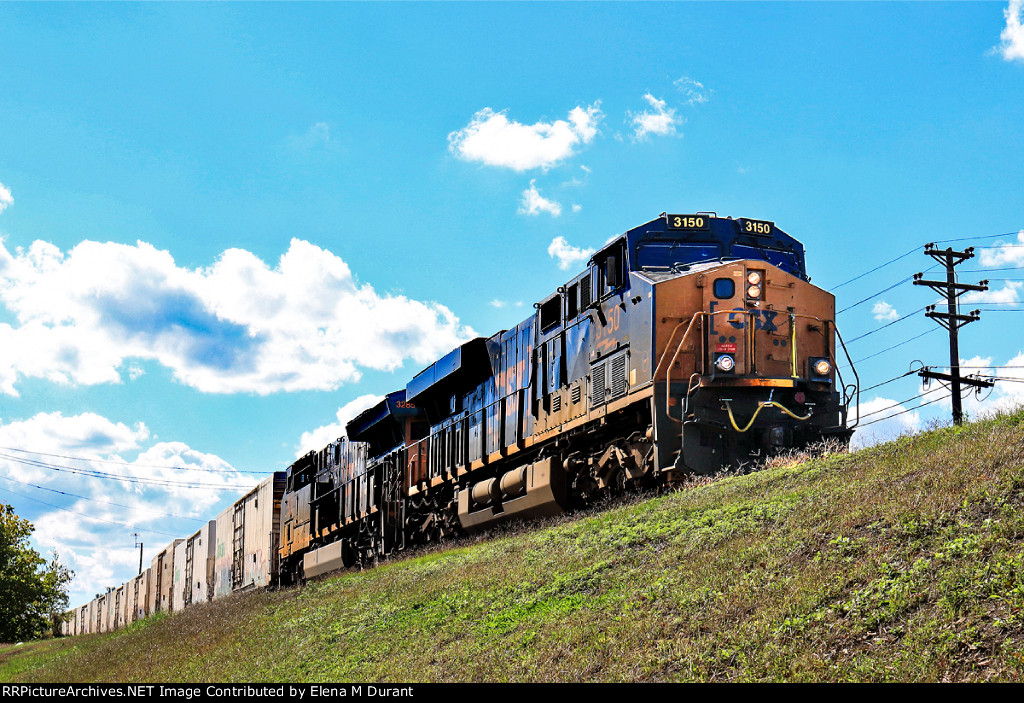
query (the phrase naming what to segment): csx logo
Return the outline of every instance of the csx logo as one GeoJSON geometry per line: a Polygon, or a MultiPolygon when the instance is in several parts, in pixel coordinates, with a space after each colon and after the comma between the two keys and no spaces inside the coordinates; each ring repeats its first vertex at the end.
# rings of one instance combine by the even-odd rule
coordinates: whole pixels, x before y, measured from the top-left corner
{"type": "MultiPolygon", "coordinates": [[[[749,320],[753,320],[756,330],[761,330],[771,333],[779,331],[776,321],[779,311],[772,310],[733,308],[726,317],[727,324],[736,329],[743,329],[749,320]]],[[[710,333],[717,334],[715,327],[716,323],[721,324],[722,314],[717,315],[711,314],[710,333]]],[[[711,302],[711,312],[714,313],[715,302],[711,302]]]]}

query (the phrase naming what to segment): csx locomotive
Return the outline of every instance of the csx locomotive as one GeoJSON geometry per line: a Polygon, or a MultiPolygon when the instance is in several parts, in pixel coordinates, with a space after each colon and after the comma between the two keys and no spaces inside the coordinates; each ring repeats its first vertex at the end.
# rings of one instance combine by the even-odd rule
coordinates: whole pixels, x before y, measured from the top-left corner
{"type": "Polygon", "coordinates": [[[847,421],[859,387],[843,383],[837,367],[837,342],[849,361],[834,321],[834,296],[810,284],[801,244],[768,221],[699,214],[665,214],[610,241],[590,259],[586,268],[536,305],[534,314],[513,328],[462,344],[346,425],[347,436],[306,455],[249,492],[193,536],[168,544],[144,573],[71,612],[64,631],[71,634],[110,630],[159,610],[180,610],[190,604],[277,582],[289,583],[461,533],[485,529],[508,520],[549,516],[629,488],[740,465],[782,450],[802,447],[831,437],[846,443],[856,422],[847,421]]]}
{"type": "Polygon", "coordinates": [[[609,493],[695,473],[708,473],[831,437],[847,442],[853,430],[848,415],[858,384],[844,385],[838,373],[834,297],[809,283],[801,244],[768,221],[699,214],[665,214],[610,241],[589,260],[588,267],[535,306],[535,313],[514,328],[468,341],[416,375],[409,383],[351,421],[345,437],[289,466],[281,508],[280,573],[284,581],[309,577],[418,544],[490,527],[506,520],[551,516],[609,493]]]}

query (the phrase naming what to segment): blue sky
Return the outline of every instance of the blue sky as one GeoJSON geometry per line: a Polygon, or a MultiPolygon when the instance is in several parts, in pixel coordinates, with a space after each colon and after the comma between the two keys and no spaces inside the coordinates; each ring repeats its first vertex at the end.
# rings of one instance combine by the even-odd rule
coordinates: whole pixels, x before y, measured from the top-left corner
{"type": "MultiPolygon", "coordinates": [[[[671,210],[771,219],[805,244],[813,281],[828,290],[930,241],[973,237],[979,256],[961,267],[963,281],[992,278],[992,291],[977,302],[983,320],[964,329],[960,356],[978,366],[1024,366],[1024,340],[1018,326],[1024,282],[1024,109],[1024,6],[1014,1],[986,3],[3,4],[0,16],[0,447],[51,453],[42,467],[3,457],[27,455],[0,449],[0,496],[36,523],[40,549],[56,548],[75,570],[74,603],[133,575],[133,531],[143,534],[147,560],[174,536],[188,536],[249,484],[338,434],[340,423],[461,341],[517,324],[609,237],[671,210]],[[117,479],[69,473],[68,468],[112,473],[117,479]]],[[[935,262],[918,251],[835,290],[839,310],[839,326],[849,345],[865,388],[905,373],[914,358],[938,367],[949,362],[945,333],[919,312],[935,296],[906,282],[868,298],[935,262]]],[[[877,422],[859,436],[862,443],[949,417],[941,392],[893,406],[922,392],[913,375],[865,392],[863,408],[877,422]]],[[[985,401],[967,401],[968,413],[1016,402],[1024,384],[1005,381],[985,401]]],[[[990,373],[1024,378],[1012,368],[990,373]]]]}

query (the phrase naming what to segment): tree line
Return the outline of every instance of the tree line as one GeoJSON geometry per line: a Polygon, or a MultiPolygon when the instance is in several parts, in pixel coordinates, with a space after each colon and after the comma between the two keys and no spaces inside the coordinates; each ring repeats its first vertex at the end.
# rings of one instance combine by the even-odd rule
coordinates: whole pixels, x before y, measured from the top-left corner
{"type": "Polygon", "coordinates": [[[55,551],[49,562],[30,546],[29,538],[35,528],[29,521],[18,516],[11,505],[0,502],[0,642],[16,642],[44,637],[50,634],[57,635],[68,604],[67,586],[74,573],[61,564],[55,551]]]}

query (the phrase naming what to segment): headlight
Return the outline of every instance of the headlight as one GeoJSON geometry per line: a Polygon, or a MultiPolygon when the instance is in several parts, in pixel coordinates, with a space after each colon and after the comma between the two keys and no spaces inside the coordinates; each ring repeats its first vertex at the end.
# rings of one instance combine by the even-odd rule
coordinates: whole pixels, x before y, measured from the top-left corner
{"type": "Polygon", "coordinates": [[[759,298],[761,294],[761,288],[757,285],[750,285],[747,289],[747,297],[752,298],[759,298]]]}
{"type": "Polygon", "coordinates": [[[761,281],[761,276],[760,272],[754,271],[750,271],[747,276],[747,282],[752,285],[759,285],[761,281]]]}
{"type": "Polygon", "coordinates": [[[715,365],[720,371],[727,372],[732,371],[735,366],[735,359],[730,355],[724,354],[715,359],[715,365]]]}
{"type": "Polygon", "coordinates": [[[831,365],[827,359],[821,359],[813,364],[814,371],[817,375],[822,376],[827,376],[831,371],[831,365]]]}

